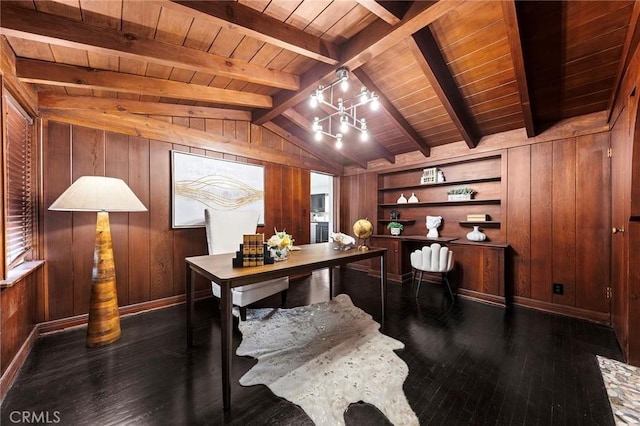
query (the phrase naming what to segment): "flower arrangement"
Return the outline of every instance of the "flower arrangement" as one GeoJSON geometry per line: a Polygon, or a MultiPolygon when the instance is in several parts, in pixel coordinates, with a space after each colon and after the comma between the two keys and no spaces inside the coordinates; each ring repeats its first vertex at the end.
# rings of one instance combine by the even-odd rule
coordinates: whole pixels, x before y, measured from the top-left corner
{"type": "Polygon", "coordinates": [[[276,249],[288,249],[292,247],[294,240],[291,235],[286,233],[286,230],[278,231],[274,228],[275,234],[268,239],[267,244],[269,248],[276,249]]]}
{"type": "Polygon", "coordinates": [[[287,259],[288,255],[288,251],[293,247],[294,240],[290,234],[287,234],[285,230],[281,231],[277,231],[274,227],[275,234],[268,239],[267,244],[270,250],[271,254],[274,259],[278,261],[287,259]]]}

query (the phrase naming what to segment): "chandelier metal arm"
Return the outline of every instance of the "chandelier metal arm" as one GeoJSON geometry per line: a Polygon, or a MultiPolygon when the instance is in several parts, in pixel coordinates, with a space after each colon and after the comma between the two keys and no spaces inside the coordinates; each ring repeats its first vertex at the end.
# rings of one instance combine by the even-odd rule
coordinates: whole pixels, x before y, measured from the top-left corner
{"type": "Polygon", "coordinates": [[[357,115],[357,108],[370,103],[374,108],[377,104],[378,98],[375,93],[370,93],[366,87],[362,87],[360,91],[346,98],[338,97],[337,100],[334,96],[334,87],[339,84],[343,85],[342,89],[344,92],[346,83],[348,83],[349,72],[346,67],[341,67],[336,70],[337,80],[331,83],[327,86],[320,86],[312,93],[311,98],[312,108],[322,104],[333,111],[323,118],[315,117],[313,121],[313,125],[312,129],[315,134],[316,140],[320,140],[323,134],[336,140],[336,148],[342,147],[342,139],[349,128],[356,129],[360,134],[361,140],[366,141],[368,138],[368,130],[365,118],[359,119],[357,115]],[[324,91],[329,91],[329,100],[325,99],[323,95],[324,91]],[[332,121],[337,120],[336,126],[332,121]]]}

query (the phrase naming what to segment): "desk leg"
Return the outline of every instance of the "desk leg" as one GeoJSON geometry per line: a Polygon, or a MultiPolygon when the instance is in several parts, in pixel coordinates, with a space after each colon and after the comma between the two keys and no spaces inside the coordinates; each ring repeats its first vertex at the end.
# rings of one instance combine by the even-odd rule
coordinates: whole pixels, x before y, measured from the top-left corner
{"type": "Polygon", "coordinates": [[[387,275],[386,266],[387,254],[385,250],[382,254],[380,262],[381,282],[381,328],[384,328],[384,322],[386,305],[387,291],[387,275]]]}
{"type": "Polygon", "coordinates": [[[334,267],[329,267],[329,299],[332,300],[334,296],[334,267]]]}
{"type": "Polygon", "coordinates": [[[188,264],[186,267],[186,301],[187,315],[186,322],[187,342],[187,346],[190,347],[193,345],[193,324],[194,308],[195,286],[195,272],[188,264]]]}
{"type": "Polygon", "coordinates": [[[231,391],[230,376],[232,356],[232,326],[233,322],[232,315],[232,296],[230,283],[220,285],[221,293],[221,304],[220,308],[221,322],[221,349],[222,371],[223,408],[225,412],[230,410],[230,397],[231,391]]]}

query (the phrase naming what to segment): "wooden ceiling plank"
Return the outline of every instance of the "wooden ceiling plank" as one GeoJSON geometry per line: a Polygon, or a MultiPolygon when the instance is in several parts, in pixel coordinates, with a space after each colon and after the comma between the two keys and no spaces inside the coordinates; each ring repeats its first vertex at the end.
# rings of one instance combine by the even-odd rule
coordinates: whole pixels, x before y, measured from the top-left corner
{"type": "Polygon", "coordinates": [[[413,34],[412,38],[407,39],[407,43],[415,58],[458,130],[469,148],[475,148],[481,139],[477,126],[466,105],[453,77],[450,72],[430,29],[427,27],[413,34]]]}
{"type": "Polygon", "coordinates": [[[615,101],[619,94],[622,78],[629,62],[631,56],[640,38],[640,27],[639,23],[640,19],[640,2],[636,1],[634,4],[628,28],[618,69],[616,74],[616,78],[610,98],[607,104],[608,115],[607,120],[610,121],[612,117],[615,101]]]}
{"type": "MultiPolygon", "coordinates": [[[[463,0],[451,0],[435,2],[414,2],[401,21],[393,27],[382,21],[376,21],[344,44],[342,48],[342,63],[353,71],[375,56],[391,48],[405,38],[459,6],[463,0]]],[[[332,80],[335,76],[335,68],[325,64],[317,64],[301,77],[300,90],[296,92],[282,92],[274,96],[274,106],[271,110],[257,113],[254,118],[254,124],[263,124],[303,101],[310,96],[311,92],[316,89],[319,83],[324,80],[332,80]]]]}
{"type": "Polygon", "coordinates": [[[519,27],[515,0],[501,1],[506,28],[508,41],[510,49],[520,100],[527,136],[532,137],[536,136],[536,128],[530,100],[527,78],[526,66],[525,66],[519,27]]]}
{"type": "Polygon", "coordinates": [[[13,6],[3,2],[1,7],[2,17],[0,24],[0,33],[34,41],[138,60],[153,62],[167,66],[218,75],[273,87],[291,90],[299,90],[299,78],[295,75],[252,64],[247,62],[157,40],[142,38],[132,34],[112,29],[96,27],[67,18],[47,14],[13,6]]]}
{"type": "MultiPolygon", "coordinates": [[[[380,106],[401,133],[427,158],[430,154],[430,147],[405,119],[402,115],[386,97],[380,89],[363,69],[356,69],[353,72],[363,85],[372,91],[378,94],[380,106]]],[[[394,164],[395,161],[395,155],[392,162],[387,157],[387,160],[394,164]]]]}
{"type": "Polygon", "coordinates": [[[280,21],[276,19],[236,2],[226,1],[204,1],[156,0],[156,2],[164,7],[194,13],[220,26],[229,28],[250,37],[297,53],[328,64],[336,65],[339,59],[337,46],[280,21]]]}
{"type": "Polygon", "coordinates": [[[356,0],[359,4],[384,21],[389,24],[392,25],[399,23],[406,10],[403,10],[405,3],[401,2],[372,0],[356,0]]]}
{"type": "Polygon", "coordinates": [[[462,0],[433,1],[414,1],[403,18],[397,25],[391,26],[381,21],[377,21],[359,33],[347,42],[342,50],[342,63],[353,70],[359,67],[372,58],[390,49],[408,37],[455,9],[462,4],[462,0]]]}
{"type": "Polygon", "coordinates": [[[113,98],[107,98],[68,96],[61,96],[53,93],[41,92],[37,95],[40,107],[62,110],[74,110],[78,109],[93,110],[108,112],[128,112],[134,114],[145,114],[161,116],[170,116],[200,118],[209,118],[242,121],[251,121],[251,113],[247,111],[229,109],[150,102],[145,102],[113,98]]]}
{"type": "MultiPolygon", "coordinates": [[[[284,112],[282,116],[300,128],[303,133],[308,135],[308,133],[312,123],[293,109],[291,109],[284,112]]],[[[360,157],[356,155],[344,144],[340,149],[335,149],[336,152],[352,161],[365,170],[367,167],[367,162],[360,157]]],[[[318,142],[330,148],[329,143],[325,140],[318,142]]],[[[312,144],[306,143],[307,146],[312,144]]]]}
{"type": "Polygon", "coordinates": [[[106,90],[143,95],[160,96],[175,99],[188,99],[220,104],[224,104],[247,107],[268,108],[272,107],[272,99],[268,96],[222,89],[135,75],[130,75],[109,71],[97,70],[81,67],[28,59],[17,59],[16,64],[16,74],[21,81],[29,83],[100,90],[106,90]]]}

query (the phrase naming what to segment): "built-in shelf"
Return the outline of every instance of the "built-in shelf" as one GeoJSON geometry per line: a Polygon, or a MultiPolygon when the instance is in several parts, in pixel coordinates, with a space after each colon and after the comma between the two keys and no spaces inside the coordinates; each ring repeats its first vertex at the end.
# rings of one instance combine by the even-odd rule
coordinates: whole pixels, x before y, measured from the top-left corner
{"type": "Polygon", "coordinates": [[[485,228],[500,228],[500,222],[496,221],[462,221],[464,222],[459,222],[460,226],[470,227],[475,226],[479,226],[485,228]]]}
{"type": "Polygon", "coordinates": [[[501,177],[490,177],[488,178],[484,178],[472,179],[456,181],[447,182],[443,182],[424,184],[419,184],[407,186],[390,187],[380,188],[380,192],[381,191],[387,192],[392,191],[398,192],[397,191],[407,192],[411,190],[434,187],[453,186],[471,185],[476,183],[491,182],[501,181],[501,177]]]}
{"type": "Polygon", "coordinates": [[[379,219],[378,222],[383,223],[397,222],[402,224],[405,225],[411,225],[415,223],[417,221],[413,220],[404,220],[396,219],[398,220],[384,219],[379,219]]]}
{"type": "Polygon", "coordinates": [[[472,200],[450,201],[420,202],[416,203],[398,203],[378,204],[379,207],[388,207],[406,208],[417,207],[440,206],[463,205],[481,205],[492,204],[497,205],[501,203],[501,199],[494,199],[478,200],[474,199],[472,200]]]}

